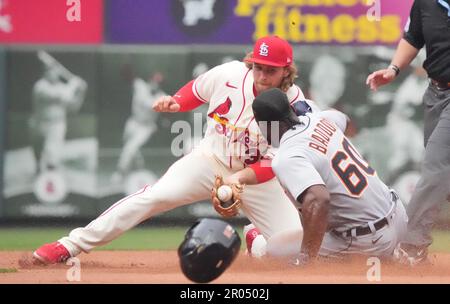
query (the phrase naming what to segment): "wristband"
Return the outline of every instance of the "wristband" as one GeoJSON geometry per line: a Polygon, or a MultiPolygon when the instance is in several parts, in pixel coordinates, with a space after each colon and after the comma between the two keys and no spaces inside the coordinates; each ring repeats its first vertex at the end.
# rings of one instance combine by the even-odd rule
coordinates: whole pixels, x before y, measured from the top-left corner
{"type": "Polygon", "coordinates": [[[390,64],[388,68],[389,68],[395,71],[396,76],[398,76],[400,72],[400,70],[398,66],[393,64],[390,64]]]}

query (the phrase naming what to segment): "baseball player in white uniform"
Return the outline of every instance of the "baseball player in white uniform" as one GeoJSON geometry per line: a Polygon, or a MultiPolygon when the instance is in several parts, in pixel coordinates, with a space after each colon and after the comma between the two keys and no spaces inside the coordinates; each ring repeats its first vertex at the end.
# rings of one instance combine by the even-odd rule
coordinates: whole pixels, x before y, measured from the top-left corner
{"type": "MultiPolygon", "coordinates": [[[[300,212],[303,226],[303,239],[300,252],[295,263],[306,263],[317,256],[337,257],[347,254],[364,254],[383,257],[392,256],[395,247],[405,234],[407,223],[407,216],[403,205],[395,192],[387,187],[378,177],[374,169],[363,159],[344,134],[347,123],[347,116],[340,112],[332,110],[306,114],[298,117],[292,110],[285,94],[276,88],[264,92],[257,96],[252,106],[255,118],[269,142],[279,149],[273,161],[273,169],[277,177],[293,203],[300,212]]],[[[270,248],[268,243],[268,253],[276,254],[277,247],[270,248]]]]}
{"type": "Polygon", "coordinates": [[[112,181],[120,182],[131,169],[133,161],[139,164],[143,168],[143,157],[140,152],[140,148],[145,144],[153,133],[157,130],[156,119],[157,114],[152,109],[153,103],[159,98],[166,95],[159,87],[162,77],[161,73],[156,73],[148,83],[139,78],[135,78],[133,82],[132,112],[126,123],[123,136],[124,146],[121,152],[117,166],[117,170],[112,177],[112,181]]]}
{"type": "Polygon", "coordinates": [[[33,136],[36,157],[39,163],[39,167],[41,172],[51,169],[55,169],[59,167],[61,162],[61,154],[63,149],[67,127],[67,112],[73,112],[78,111],[84,100],[87,88],[87,83],[79,77],[74,75],[47,53],[42,51],[38,53],[38,57],[44,64],[44,76],[36,82],[33,88],[32,95],[32,107],[33,113],[30,120],[30,125],[33,136]]]}
{"type": "Polygon", "coordinates": [[[263,138],[253,117],[251,105],[256,95],[268,89],[276,87],[286,92],[291,103],[303,98],[303,92],[293,83],[297,71],[293,63],[292,48],[286,41],[273,35],[257,39],[252,53],[248,54],[243,62],[234,61],[217,66],[188,83],[174,95],[161,97],[153,104],[153,109],[158,112],[178,112],[189,111],[205,103],[209,103],[207,131],[199,146],[173,164],[156,184],[147,186],[137,192],[118,201],[97,218],[85,227],[75,229],[67,236],[54,243],[43,245],[34,252],[34,257],[44,263],[55,263],[63,261],[82,252],[88,252],[98,246],[106,244],[141,222],[163,212],[181,206],[210,198],[216,173],[222,175],[226,183],[245,182],[249,178],[260,184],[246,186],[242,198],[243,202],[242,210],[251,222],[258,228],[269,244],[272,237],[284,231],[296,229],[302,225],[294,207],[275,178],[270,166],[270,159],[263,158],[270,152],[267,143],[263,138]]]}

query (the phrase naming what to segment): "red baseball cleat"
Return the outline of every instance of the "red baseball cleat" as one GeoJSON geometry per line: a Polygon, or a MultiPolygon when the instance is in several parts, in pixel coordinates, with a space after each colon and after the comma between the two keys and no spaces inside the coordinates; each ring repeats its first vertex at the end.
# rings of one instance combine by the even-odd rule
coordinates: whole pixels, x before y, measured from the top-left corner
{"type": "Polygon", "coordinates": [[[253,224],[250,224],[245,226],[244,225],[244,229],[243,234],[245,238],[247,247],[246,251],[246,255],[256,258],[260,258],[266,254],[266,241],[262,235],[259,231],[253,224]]]}
{"type": "Polygon", "coordinates": [[[49,244],[45,244],[32,253],[36,259],[45,264],[51,264],[62,263],[71,257],[69,252],[60,242],[54,242],[49,244]]]}
{"type": "Polygon", "coordinates": [[[251,224],[245,227],[244,228],[244,234],[246,242],[248,252],[251,253],[251,249],[253,244],[254,239],[260,234],[258,230],[255,226],[251,224]]]}

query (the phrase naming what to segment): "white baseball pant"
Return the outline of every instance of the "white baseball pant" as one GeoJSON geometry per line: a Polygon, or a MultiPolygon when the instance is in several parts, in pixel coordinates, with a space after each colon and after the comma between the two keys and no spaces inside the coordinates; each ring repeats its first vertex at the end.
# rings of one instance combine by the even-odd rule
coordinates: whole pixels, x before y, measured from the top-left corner
{"type": "MultiPolygon", "coordinates": [[[[221,174],[226,177],[234,172],[212,157],[208,156],[199,149],[195,150],[174,163],[155,185],[145,187],[137,192],[118,201],[97,218],[85,227],[72,230],[68,236],[59,240],[70,252],[73,257],[81,252],[88,252],[98,246],[104,245],[120,236],[124,232],[134,227],[143,221],[161,213],[177,207],[203,200],[210,199],[211,190],[214,182],[215,174],[221,174]]],[[[269,245],[272,237],[281,232],[301,227],[300,219],[297,211],[284,192],[275,178],[263,184],[247,186],[242,196],[243,203],[242,210],[251,222],[256,226],[266,239],[269,245]]]]}

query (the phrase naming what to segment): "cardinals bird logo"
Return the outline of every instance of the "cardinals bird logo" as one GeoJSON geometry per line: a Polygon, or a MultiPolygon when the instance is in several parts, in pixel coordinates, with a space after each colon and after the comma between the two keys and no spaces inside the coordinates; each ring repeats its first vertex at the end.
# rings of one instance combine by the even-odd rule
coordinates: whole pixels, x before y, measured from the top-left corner
{"type": "Polygon", "coordinates": [[[222,116],[226,115],[229,112],[232,105],[232,102],[229,97],[228,97],[225,102],[224,102],[218,106],[218,107],[208,114],[208,118],[209,117],[215,120],[218,124],[216,129],[222,134],[226,134],[227,127],[229,120],[229,119],[222,116]]]}

